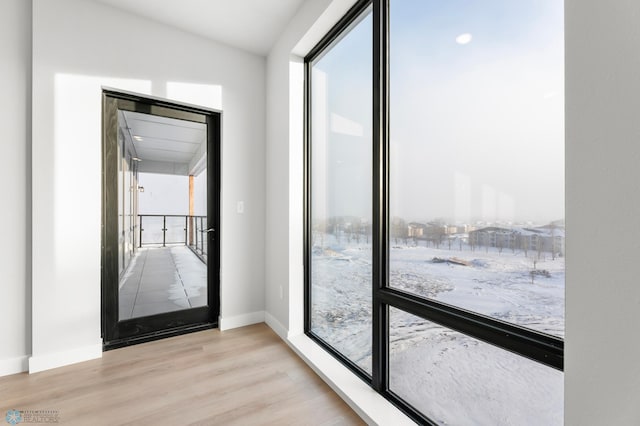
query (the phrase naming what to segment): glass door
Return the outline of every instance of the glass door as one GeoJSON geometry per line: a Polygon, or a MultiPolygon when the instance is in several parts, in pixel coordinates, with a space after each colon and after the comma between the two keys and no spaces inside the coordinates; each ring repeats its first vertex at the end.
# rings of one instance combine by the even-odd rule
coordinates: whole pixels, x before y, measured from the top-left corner
{"type": "Polygon", "coordinates": [[[102,321],[104,348],[108,349],[216,326],[219,312],[219,162],[221,113],[124,93],[105,91],[103,95],[103,108],[102,321]]]}

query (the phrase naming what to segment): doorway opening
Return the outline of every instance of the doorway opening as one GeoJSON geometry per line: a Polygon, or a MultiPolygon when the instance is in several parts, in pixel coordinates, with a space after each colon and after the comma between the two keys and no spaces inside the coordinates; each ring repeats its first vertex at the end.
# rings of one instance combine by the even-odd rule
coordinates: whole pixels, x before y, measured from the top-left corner
{"type": "Polygon", "coordinates": [[[219,257],[221,112],[133,94],[104,89],[103,93],[102,274],[102,324],[103,346],[105,350],[193,331],[216,327],[219,313],[219,257]]]}

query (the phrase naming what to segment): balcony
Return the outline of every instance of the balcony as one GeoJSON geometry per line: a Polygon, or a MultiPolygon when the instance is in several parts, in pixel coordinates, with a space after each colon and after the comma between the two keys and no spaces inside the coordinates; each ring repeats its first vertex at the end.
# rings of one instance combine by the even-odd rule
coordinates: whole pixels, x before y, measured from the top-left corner
{"type": "Polygon", "coordinates": [[[127,268],[123,272],[120,278],[119,293],[119,319],[123,320],[207,305],[207,246],[206,242],[207,218],[202,216],[158,215],[138,215],[137,227],[138,237],[138,248],[125,253],[131,253],[127,268]]]}

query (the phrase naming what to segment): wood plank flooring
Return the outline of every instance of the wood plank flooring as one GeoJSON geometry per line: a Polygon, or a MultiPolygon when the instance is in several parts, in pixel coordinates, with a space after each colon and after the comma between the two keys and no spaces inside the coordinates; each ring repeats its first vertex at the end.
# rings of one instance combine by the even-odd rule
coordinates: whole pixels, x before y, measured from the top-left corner
{"type": "Polygon", "coordinates": [[[224,332],[209,330],[105,352],[103,358],[30,375],[24,373],[0,378],[0,420],[4,421],[7,410],[51,410],[58,414],[60,424],[73,425],[362,425],[362,421],[265,323],[224,332]]]}

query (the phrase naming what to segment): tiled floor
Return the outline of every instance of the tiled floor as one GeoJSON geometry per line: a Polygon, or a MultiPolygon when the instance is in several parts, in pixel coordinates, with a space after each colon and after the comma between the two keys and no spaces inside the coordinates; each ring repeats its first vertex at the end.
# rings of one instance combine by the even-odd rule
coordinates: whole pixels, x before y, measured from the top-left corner
{"type": "Polygon", "coordinates": [[[206,265],[185,246],[172,246],[174,247],[141,248],[122,278],[119,293],[119,316],[121,320],[207,305],[207,274],[206,265]]]}

